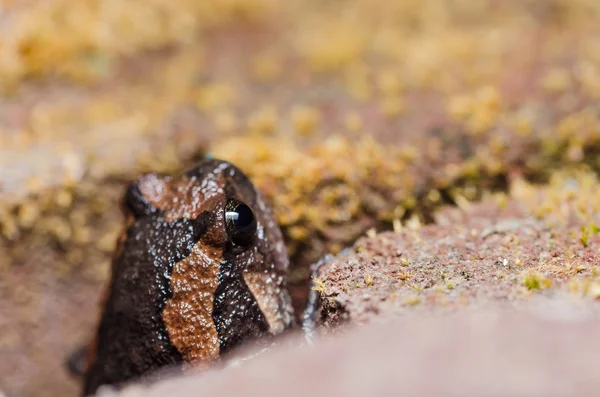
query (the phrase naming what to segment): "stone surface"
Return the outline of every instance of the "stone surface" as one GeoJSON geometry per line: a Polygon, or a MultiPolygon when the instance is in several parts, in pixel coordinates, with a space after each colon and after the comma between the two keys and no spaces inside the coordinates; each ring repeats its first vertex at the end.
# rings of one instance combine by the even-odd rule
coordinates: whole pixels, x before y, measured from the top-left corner
{"type": "MultiPolygon", "coordinates": [[[[439,316],[408,316],[400,321],[354,329],[334,338],[322,340],[313,348],[284,346],[261,355],[239,367],[183,378],[170,379],[149,388],[136,386],[117,395],[122,397],[178,395],[183,397],[236,395],[253,396],[278,396],[303,397],[308,395],[339,396],[433,395],[440,396],[474,395],[484,396],[596,396],[600,381],[597,376],[596,364],[600,343],[595,336],[599,321],[581,312],[578,316],[562,315],[560,311],[541,311],[532,308],[517,314],[491,308],[439,316]]],[[[112,391],[98,393],[102,397],[115,396],[112,391]]]]}
{"type": "MultiPolygon", "coordinates": [[[[435,224],[411,228],[405,227],[395,232],[387,232],[358,240],[354,247],[341,253],[321,268],[315,287],[320,291],[321,317],[327,328],[334,328],[345,322],[360,324],[371,321],[385,314],[402,315],[411,312],[435,312],[447,310],[463,310],[468,307],[477,307],[491,303],[517,308],[533,298],[550,302],[562,297],[585,304],[589,309],[599,313],[600,306],[597,302],[600,280],[598,272],[600,237],[596,232],[582,232],[593,219],[550,227],[544,220],[532,217],[525,209],[525,202],[511,201],[501,207],[491,200],[464,209],[447,208],[437,214],[435,224]]],[[[568,206],[570,202],[564,201],[561,205],[568,206]]]]}

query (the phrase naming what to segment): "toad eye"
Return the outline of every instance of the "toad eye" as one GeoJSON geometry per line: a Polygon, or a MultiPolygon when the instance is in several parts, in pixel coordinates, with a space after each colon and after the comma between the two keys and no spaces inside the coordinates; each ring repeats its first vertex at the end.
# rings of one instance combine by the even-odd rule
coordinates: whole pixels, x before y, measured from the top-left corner
{"type": "Polygon", "coordinates": [[[237,245],[249,245],[254,239],[255,233],[256,235],[257,224],[255,216],[251,208],[244,203],[235,199],[230,199],[225,206],[225,222],[227,231],[233,243],[237,245]]]}

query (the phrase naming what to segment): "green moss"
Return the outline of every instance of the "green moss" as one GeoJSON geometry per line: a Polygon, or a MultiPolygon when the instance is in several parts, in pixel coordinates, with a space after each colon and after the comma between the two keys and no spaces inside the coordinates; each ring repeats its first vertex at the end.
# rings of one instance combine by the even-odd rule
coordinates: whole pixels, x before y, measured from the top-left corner
{"type": "Polygon", "coordinates": [[[580,240],[584,248],[588,246],[589,240],[589,234],[588,229],[584,226],[582,226],[580,240]]]}
{"type": "Polygon", "coordinates": [[[526,277],[524,280],[524,285],[530,290],[537,290],[541,289],[541,283],[539,279],[535,277],[526,277]]]}
{"type": "Polygon", "coordinates": [[[531,270],[524,275],[523,281],[523,285],[529,290],[540,290],[551,286],[552,283],[551,280],[546,277],[538,272],[531,270]]]}

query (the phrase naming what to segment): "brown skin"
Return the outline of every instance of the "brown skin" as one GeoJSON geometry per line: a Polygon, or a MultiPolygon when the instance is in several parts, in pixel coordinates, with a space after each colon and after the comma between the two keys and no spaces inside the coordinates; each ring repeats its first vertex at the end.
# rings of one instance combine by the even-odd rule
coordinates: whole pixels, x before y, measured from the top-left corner
{"type": "Polygon", "coordinates": [[[207,160],[179,177],[160,177],[154,174],[144,175],[128,188],[124,201],[125,210],[128,217],[126,229],[119,242],[112,272],[112,277],[85,379],[83,395],[91,395],[103,384],[118,385],[150,375],[165,367],[207,367],[244,341],[275,335],[293,326],[294,321],[291,303],[286,286],[288,259],[280,230],[263,198],[243,173],[230,163],[217,160],[207,160]]]}

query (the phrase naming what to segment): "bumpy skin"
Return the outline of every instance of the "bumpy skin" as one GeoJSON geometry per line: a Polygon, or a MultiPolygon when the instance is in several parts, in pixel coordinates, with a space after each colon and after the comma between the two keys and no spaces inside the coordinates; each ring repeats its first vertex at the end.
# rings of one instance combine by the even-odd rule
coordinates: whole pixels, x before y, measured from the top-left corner
{"type": "Polygon", "coordinates": [[[154,174],[144,175],[129,187],[123,202],[128,219],[126,228],[119,242],[113,265],[112,275],[96,339],[92,346],[83,394],[91,395],[103,384],[120,385],[128,381],[153,374],[168,365],[184,369],[188,366],[206,367],[243,342],[256,338],[280,333],[293,325],[293,313],[286,287],[288,260],[280,230],[263,198],[243,173],[228,162],[209,159],[179,177],[160,177],[154,174]],[[224,208],[232,198],[241,201],[253,210],[257,223],[255,237],[242,245],[233,243],[226,225],[224,208]]]}

